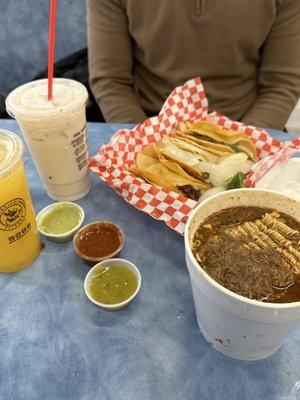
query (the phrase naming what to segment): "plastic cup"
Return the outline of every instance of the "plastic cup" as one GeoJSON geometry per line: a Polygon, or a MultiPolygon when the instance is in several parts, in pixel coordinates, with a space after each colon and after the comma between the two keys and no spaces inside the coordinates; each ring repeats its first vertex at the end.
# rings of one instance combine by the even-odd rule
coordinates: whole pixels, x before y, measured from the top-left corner
{"type": "Polygon", "coordinates": [[[0,130],[0,272],[14,272],[24,268],[31,264],[38,255],[41,249],[38,231],[34,212],[25,174],[23,162],[23,144],[20,138],[13,133],[4,130],[0,130]]]}
{"type": "Polygon", "coordinates": [[[275,192],[253,189],[239,189],[220,193],[210,198],[198,205],[188,219],[185,232],[185,239],[186,261],[190,276],[198,324],[203,335],[214,348],[228,356],[243,360],[259,360],[267,357],[274,353],[282,344],[285,338],[300,325],[300,302],[288,303],[266,303],[246,298],[236,294],[220,285],[207,274],[200,266],[194,257],[191,250],[191,241],[198,226],[209,216],[224,209],[236,206],[254,206],[266,208],[271,208],[284,213],[300,221],[300,202],[275,192]]]}
{"type": "Polygon", "coordinates": [[[47,79],[37,80],[18,87],[7,96],[6,107],[9,114],[16,119],[22,131],[39,174],[46,188],[48,195],[55,200],[76,200],[87,194],[91,187],[91,183],[88,172],[88,148],[86,130],[86,121],[85,108],[88,97],[88,93],[84,85],[73,80],[57,78],[53,80],[53,95],[52,100],[48,101],[48,94],[47,79]]]}
{"type": "Polygon", "coordinates": [[[127,260],[119,258],[113,258],[108,260],[103,260],[92,267],[85,277],[84,286],[85,293],[89,300],[101,308],[107,311],[117,311],[121,310],[130,304],[131,302],[136,296],[140,290],[141,284],[141,275],[138,268],[134,264],[127,260]],[[89,291],[89,285],[92,278],[97,273],[97,269],[101,266],[106,267],[114,267],[117,265],[126,267],[132,271],[136,277],[138,282],[137,287],[133,294],[123,301],[119,303],[111,304],[102,303],[98,301],[93,298],[89,291]]]}

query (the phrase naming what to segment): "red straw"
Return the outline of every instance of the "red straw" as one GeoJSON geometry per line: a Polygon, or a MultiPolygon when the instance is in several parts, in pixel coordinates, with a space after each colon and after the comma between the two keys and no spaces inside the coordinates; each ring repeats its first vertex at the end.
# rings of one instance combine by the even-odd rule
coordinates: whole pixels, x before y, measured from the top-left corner
{"type": "Polygon", "coordinates": [[[49,37],[48,58],[48,98],[49,102],[52,98],[53,94],[53,81],[54,59],[55,40],[56,20],[56,12],[57,4],[56,0],[50,0],[50,10],[49,31],[49,37]]]}

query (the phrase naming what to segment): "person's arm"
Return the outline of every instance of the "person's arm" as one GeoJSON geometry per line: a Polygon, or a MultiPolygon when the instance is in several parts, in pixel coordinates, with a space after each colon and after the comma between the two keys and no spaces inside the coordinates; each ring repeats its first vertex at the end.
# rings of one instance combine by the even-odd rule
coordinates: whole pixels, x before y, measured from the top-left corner
{"type": "Polygon", "coordinates": [[[300,95],[300,0],[280,0],[275,20],[268,37],[263,47],[262,52],[261,61],[258,73],[258,96],[256,101],[250,108],[242,118],[242,122],[256,126],[283,129],[300,95]]]}
{"type": "Polygon", "coordinates": [[[119,0],[88,0],[88,44],[89,66],[89,75],[91,89],[100,107],[105,120],[108,122],[140,122],[146,119],[146,115],[138,101],[133,88],[133,78],[132,74],[133,64],[132,40],[129,33],[127,16],[125,11],[122,7],[119,0]]]}

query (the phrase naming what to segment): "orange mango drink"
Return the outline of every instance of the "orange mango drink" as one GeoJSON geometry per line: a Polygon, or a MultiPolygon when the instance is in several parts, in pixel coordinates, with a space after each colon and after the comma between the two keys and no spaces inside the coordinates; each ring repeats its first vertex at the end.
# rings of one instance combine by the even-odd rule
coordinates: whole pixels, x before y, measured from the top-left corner
{"type": "Polygon", "coordinates": [[[4,130],[0,130],[0,272],[14,272],[29,266],[39,254],[41,247],[35,216],[25,174],[23,162],[23,144],[20,138],[13,133],[4,130]]]}

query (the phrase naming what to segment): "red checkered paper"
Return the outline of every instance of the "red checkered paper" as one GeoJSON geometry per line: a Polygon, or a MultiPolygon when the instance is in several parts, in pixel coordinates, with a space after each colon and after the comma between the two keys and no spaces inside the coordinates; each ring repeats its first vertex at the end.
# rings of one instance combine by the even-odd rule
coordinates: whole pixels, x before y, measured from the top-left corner
{"type": "Polygon", "coordinates": [[[175,88],[164,104],[158,116],[153,117],[136,126],[132,130],[122,129],[115,133],[108,144],[101,147],[98,152],[90,161],[90,169],[102,179],[115,189],[127,202],[156,219],[164,221],[168,226],[180,233],[184,233],[185,224],[189,215],[198,203],[182,195],[148,183],[129,172],[129,168],[142,148],[149,143],[160,141],[164,135],[168,135],[176,128],[179,123],[187,121],[206,120],[219,125],[226,129],[242,132],[250,136],[256,147],[258,152],[259,161],[253,165],[245,183],[246,187],[255,187],[256,182],[271,168],[280,164],[300,150],[300,139],[283,143],[273,138],[264,130],[233,121],[217,113],[208,114],[208,103],[200,77],[186,82],[183,86],[175,88]]]}

